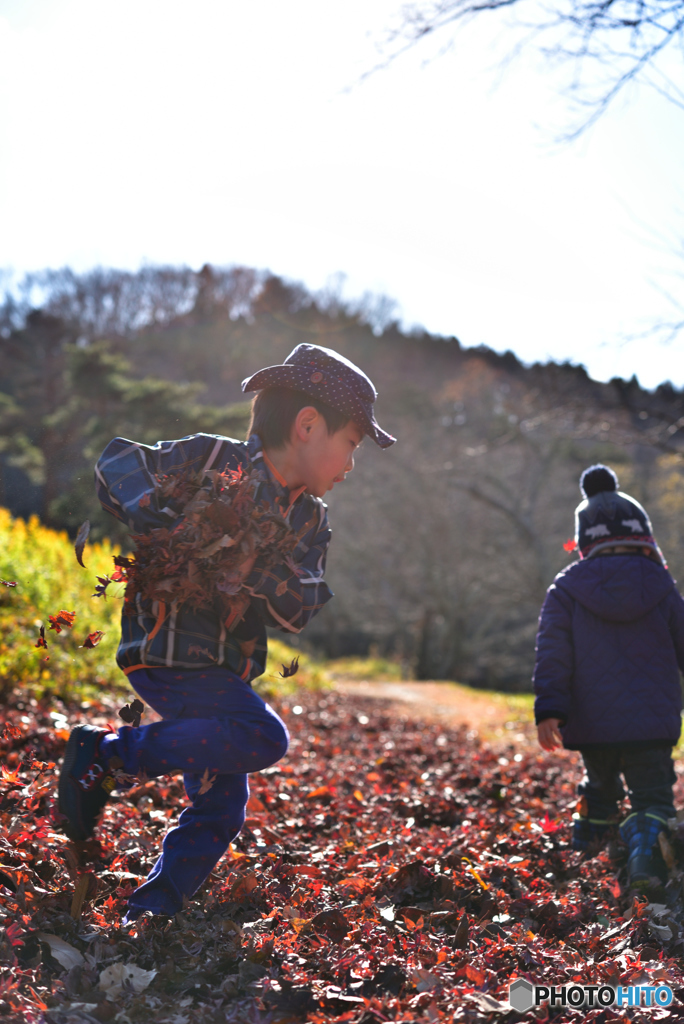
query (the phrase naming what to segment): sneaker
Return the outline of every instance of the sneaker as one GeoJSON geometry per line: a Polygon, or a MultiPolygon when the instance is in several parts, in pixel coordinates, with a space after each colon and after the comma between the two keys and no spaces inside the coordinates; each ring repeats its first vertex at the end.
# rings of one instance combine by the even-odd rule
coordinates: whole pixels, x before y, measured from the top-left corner
{"type": "Polygon", "coordinates": [[[105,762],[98,757],[102,739],[109,734],[109,730],[87,725],[74,727],[69,737],[59,778],[58,809],[63,818],[62,829],[72,841],[85,841],[92,835],[100,813],[116,785],[113,771],[117,757],[105,762]]]}

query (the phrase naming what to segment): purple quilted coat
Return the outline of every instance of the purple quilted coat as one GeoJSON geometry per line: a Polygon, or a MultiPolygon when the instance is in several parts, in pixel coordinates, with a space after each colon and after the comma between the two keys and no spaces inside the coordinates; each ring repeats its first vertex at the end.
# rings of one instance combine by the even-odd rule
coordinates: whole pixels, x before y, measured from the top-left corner
{"type": "Polygon", "coordinates": [[[684,601],[667,569],[641,554],[596,556],[570,565],[557,576],[548,591],[540,616],[534,677],[536,722],[555,716],[566,723],[561,727],[565,747],[575,749],[588,745],[660,740],[675,744],[680,736],[682,697],[680,670],[684,671],[684,601]]]}

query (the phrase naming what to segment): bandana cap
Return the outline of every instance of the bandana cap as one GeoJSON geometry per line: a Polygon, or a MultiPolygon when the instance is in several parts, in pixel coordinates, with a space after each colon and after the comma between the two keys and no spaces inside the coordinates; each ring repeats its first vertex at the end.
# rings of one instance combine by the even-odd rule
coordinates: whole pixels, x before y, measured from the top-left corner
{"type": "Polygon", "coordinates": [[[283,364],[264,368],[242,382],[242,392],[250,392],[273,386],[287,387],[310,396],[349,416],[363,432],[382,448],[390,447],[396,440],[392,435],[382,430],[375,419],[373,408],[377,393],[370,379],[352,362],[330,349],[302,342],[289,354],[283,364]]]}

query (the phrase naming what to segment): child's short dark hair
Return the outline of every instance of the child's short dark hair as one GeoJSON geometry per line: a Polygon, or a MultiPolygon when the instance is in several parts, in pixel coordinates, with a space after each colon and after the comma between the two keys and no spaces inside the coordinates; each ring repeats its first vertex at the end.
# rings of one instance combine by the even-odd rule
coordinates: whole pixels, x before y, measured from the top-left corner
{"type": "Polygon", "coordinates": [[[293,424],[300,410],[307,406],[312,406],[323,416],[330,436],[345,427],[351,417],[304,392],[281,386],[271,386],[258,391],[253,401],[248,437],[255,433],[260,437],[264,448],[274,450],[281,449],[289,443],[293,424]]]}

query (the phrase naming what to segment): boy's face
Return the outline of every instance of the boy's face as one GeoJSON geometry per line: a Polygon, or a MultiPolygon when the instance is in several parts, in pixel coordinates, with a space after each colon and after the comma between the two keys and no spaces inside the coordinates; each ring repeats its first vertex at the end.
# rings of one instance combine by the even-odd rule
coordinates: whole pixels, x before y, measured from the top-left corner
{"type": "Polygon", "coordinates": [[[344,480],[346,474],[354,468],[354,453],[363,438],[363,432],[353,421],[349,421],[345,426],[333,434],[329,434],[324,418],[319,415],[309,427],[307,443],[300,448],[300,461],[301,479],[306,488],[307,492],[317,497],[322,497],[338,483],[344,480]]]}

